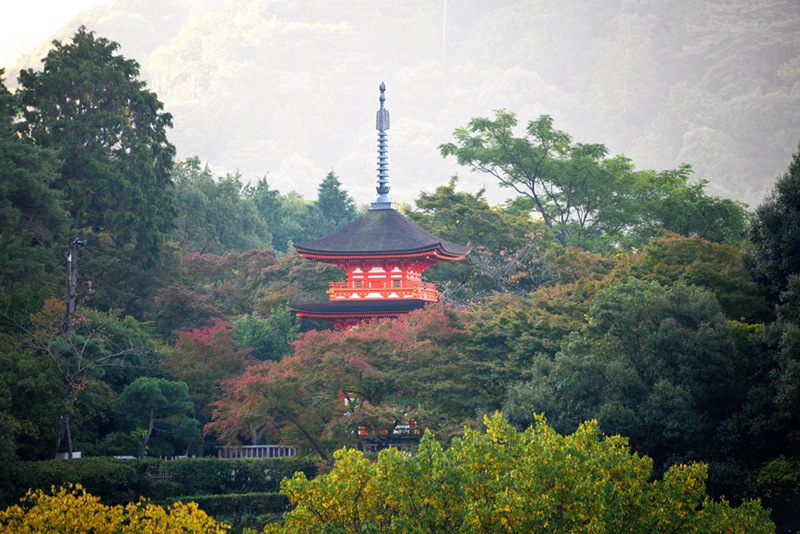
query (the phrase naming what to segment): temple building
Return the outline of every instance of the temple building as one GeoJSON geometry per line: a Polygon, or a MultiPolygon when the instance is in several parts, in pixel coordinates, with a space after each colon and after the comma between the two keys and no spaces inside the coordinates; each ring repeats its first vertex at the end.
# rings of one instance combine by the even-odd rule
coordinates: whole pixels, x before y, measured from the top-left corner
{"type": "Polygon", "coordinates": [[[431,234],[398,212],[389,198],[388,145],[389,114],[385,106],[385,84],[380,85],[380,108],[377,113],[376,126],[378,133],[378,175],[377,198],[365,215],[331,234],[313,241],[294,245],[299,254],[305,258],[338,266],[346,272],[346,282],[333,282],[329,290],[330,300],[326,302],[293,304],[289,307],[300,317],[324,320],[342,329],[348,329],[363,321],[403,315],[438,300],[439,292],[436,285],[424,282],[422,276],[424,271],[440,262],[461,261],[470,251],[469,247],[448,242],[431,234]]]}

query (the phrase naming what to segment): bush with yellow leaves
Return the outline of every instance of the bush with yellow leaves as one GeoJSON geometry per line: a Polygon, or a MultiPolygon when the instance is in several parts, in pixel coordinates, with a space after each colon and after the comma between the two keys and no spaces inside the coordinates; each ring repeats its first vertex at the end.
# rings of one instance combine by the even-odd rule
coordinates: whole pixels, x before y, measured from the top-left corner
{"type": "Polygon", "coordinates": [[[68,533],[119,534],[169,534],[173,533],[226,534],[230,527],[215,521],[193,503],[176,503],[166,508],[142,500],[125,506],[107,506],[102,504],[99,498],[89,494],[79,483],[65,487],[51,489],[50,494],[40,490],[28,492],[21,505],[14,505],[0,513],[0,534],[68,533]]]}
{"type": "Polygon", "coordinates": [[[536,425],[520,433],[498,415],[485,419],[486,432],[469,430],[445,451],[433,437],[425,436],[413,456],[394,449],[383,450],[375,463],[356,450],[338,450],[334,470],[310,481],[301,473],[283,481],[282,488],[296,507],[286,514],[283,525],[269,525],[265,532],[278,534],[327,532],[340,534],[376,532],[385,533],[425,532],[430,533],[690,533],[767,534],[775,531],[768,513],[755,501],[748,501],[735,508],[724,501],[709,500],[705,492],[706,467],[702,464],[672,466],[661,480],[651,480],[652,459],[631,453],[627,440],[619,436],[603,437],[595,422],[584,423],[573,435],[561,436],[538,417],[536,425]]]}

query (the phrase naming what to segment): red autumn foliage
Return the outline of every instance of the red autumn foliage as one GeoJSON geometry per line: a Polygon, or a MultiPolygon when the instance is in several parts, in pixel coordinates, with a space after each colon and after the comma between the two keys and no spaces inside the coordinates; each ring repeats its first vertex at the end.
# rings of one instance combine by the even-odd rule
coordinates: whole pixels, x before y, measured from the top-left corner
{"type": "Polygon", "coordinates": [[[214,404],[213,421],[206,428],[206,432],[216,432],[223,441],[233,443],[266,438],[309,446],[325,457],[330,449],[345,444],[365,448],[377,444],[383,446],[413,419],[446,435],[454,430],[447,425],[452,421],[469,413],[469,381],[461,380],[464,370],[461,361],[462,345],[466,338],[467,314],[441,305],[432,305],[399,319],[370,322],[348,331],[314,331],[304,334],[295,344],[295,353],[278,362],[266,362],[250,367],[241,375],[222,384],[223,397],[214,404]]]}

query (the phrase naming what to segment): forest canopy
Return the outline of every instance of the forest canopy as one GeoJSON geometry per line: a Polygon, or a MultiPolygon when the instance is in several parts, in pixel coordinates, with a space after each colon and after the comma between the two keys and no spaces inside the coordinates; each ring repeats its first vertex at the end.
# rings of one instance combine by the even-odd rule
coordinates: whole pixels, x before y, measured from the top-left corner
{"type": "MultiPolygon", "coordinates": [[[[308,489],[336,478],[335,458],[363,473],[391,464],[423,469],[426,454],[443,464],[467,466],[499,441],[523,447],[501,470],[514,472],[532,435],[551,443],[589,447],[600,459],[613,457],[636,472],[634,506],[645,509],[648,528],[681,517],[689,529],[731,520],[769,529],[764,513],[751,499],[762,498],[781,530],[797,527],[799,423],[800,313],[798,151],[764,203],[750,214],[741,203],[711,195],[704,180],[692,180],[688,167],[641,170],[626,156],[611,156],[605,145],[578,143],[547,114],[519,120],[511,110],[474,118],[440,141],[441,153],[518,193],[505,203],[492,204],[484,190],[462,190],[462,178],[443,179],[399,209],[431,233],[474,249],[466,261],[431,269],[429,280],[439,284],[443,300],[399,318],[368,322],[345,332],[294,317],[287,306],[293,302],[326,300],[330,283],[344,278],[339,268],[302,259],[291,246],[344,226],[364,213],[337,170],[320,173],[313,198],[278,189],[268,176],[249,183],[242,174],[217,174],[197,156],[179,160],[169,137],[172,114],[140,77],[138,63],[121,55],[118,44],[81,27],[70,42],[56,42],[39,69],[21,71],[14,93],[0,80],[0,203],[7,231],[0,239],[0,410],[0,475],[18,462],[65,456],[212,456],[220,446],[277,444],[314,457],[332,476],[311,481],[308,489]],[[655,503],[661,503],[672,512],[660,517],[655,503]],[[536,422],[542,412],[553,427],[536,422]]],[[[456,508],[443,520],[470,525],[507,519],[526,524],[543,518],[504,516],[512,502],[487,500],[483,509],[456,508]]],[[[574,521],[592,522],[581,484],[592,466],[557,475],[573,481],[560,495],[575,509],[574,521]]],[[[491,468],[479,465],[472,471],[446,471],[462,486],[491,468]]],[[[601,499],[598,505],[616,507],[609,521],[628,524],[620,501],[601,499]]],[[[478,479],[475,491],[490,492],[497,479],[478,479]]],[[[284,485],[289,494],[306,484],[299,478],[284,485]]],[[[514,494],[506,487],[497,487],[496,498],[514,494]]]]}

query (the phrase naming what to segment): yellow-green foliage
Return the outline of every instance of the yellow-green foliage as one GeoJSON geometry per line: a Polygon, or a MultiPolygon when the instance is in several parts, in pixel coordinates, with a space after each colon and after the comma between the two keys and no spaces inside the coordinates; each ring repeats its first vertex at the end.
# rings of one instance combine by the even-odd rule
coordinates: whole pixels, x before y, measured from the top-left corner
{"type": "Polygon", "coordinates": [[[165,508],[143,501],[126,505],[106,506],[101,503],[99,498],[87,493],[80,485],[76,484],[56,489],[54,486],[49,494],[41,490],[28,493],[21,505],[14,505],[0,513],[0,534],[62,533],[125,534],[163,534],[182,533],[223,534],[229,531],[229,526],[216,522],[193,503],[177,503],[165,508]]]}
{"type": "Polygon", "coordinates": [[[602,437],[595,422],[584,423],[573,435],[560,436],[541,419],[525,432],[518,432],[499,415],[485,419],[486,432],[468,430],[463,438],[456,439],[446,451],[431,436],[423,439],[417,453],[412,456],[394,449],[382,450],[376,463],[368,461],[359,451],[342,449],[336,453],[336,465],[330,473],[309,481],[300,472],[281,486],[296,507],[286,514],[284,525],[268,525],[267,533],[405,533],[409,532],[566,533],[766,533],[775,531],[767,512],[756,502],[747,502],[735,509],[725,502],[713,502],[705,496],[706,466],[699,464],[674,466],[661,481],[649,481],[652,460],[631,453],[625,437],[602,437]]]}

